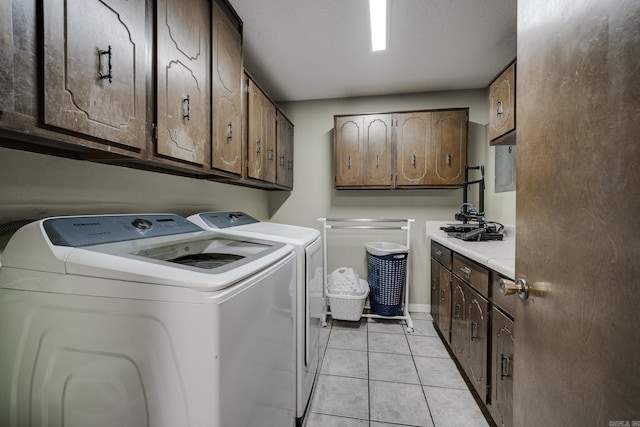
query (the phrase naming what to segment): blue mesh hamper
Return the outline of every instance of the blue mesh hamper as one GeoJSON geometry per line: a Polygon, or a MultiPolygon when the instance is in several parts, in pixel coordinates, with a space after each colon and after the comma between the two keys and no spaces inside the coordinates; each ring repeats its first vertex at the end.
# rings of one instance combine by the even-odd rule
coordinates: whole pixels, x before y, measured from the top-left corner
{"type": "Polygon", "coordinates": [[[395,316],[402,315],[402,304],[403,290],[405,282],[408,253],[408,247],[392,243],[382,242],[371,242],[365,244],[367,252],[368,268],[368,279],[370,287],[370,300],[371,308],[376,314],[386,316],[395,316]]]}

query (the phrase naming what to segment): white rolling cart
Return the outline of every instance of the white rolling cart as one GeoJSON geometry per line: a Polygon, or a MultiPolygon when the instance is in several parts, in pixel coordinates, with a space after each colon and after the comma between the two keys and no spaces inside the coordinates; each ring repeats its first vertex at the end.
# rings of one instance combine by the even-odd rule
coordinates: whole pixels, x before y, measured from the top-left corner
{"type": "MultiPolygon", "coordinates": [[[[406,246],[410,253],[410,239],[411,223],[416,221],[413,219],[376,219],[354,218],[317,218],[322,224],[324,260],[324,287],[326,292],[328,274],[327,271],[327,248],[329,244],[329,240],[327,236],[327,230],[353,229],[362,230],[401,230],[406,232],[406,246]]],[[[407,258],[407,270],[403,287],[403,291],[404,299],[402,307],[402,315],[394,316],[384,316],[373,313],[363,313],[361,317],[388,319],[405,320],[407,332],[413,333],[413,322],[408,311],[409,299],[409,277],[410,268],[409,261],[410,255],[407,258]]],[[[331,313],[325,309],[321,319],[321,325],[326,327],[326,319],[331,313]]]]}

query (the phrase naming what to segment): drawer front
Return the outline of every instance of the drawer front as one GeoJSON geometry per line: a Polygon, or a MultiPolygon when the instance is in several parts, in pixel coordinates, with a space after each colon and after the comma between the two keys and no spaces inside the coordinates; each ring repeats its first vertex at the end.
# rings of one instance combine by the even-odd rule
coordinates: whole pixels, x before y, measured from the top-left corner
{"type": "Polygon", "coordinates": [[[489,270],[481,265],[476,263],[457,253],[453,253],[453,265],[452,272],[469,284],[485,298],[489,298],[489,270]]]}
{"type": "Polygon", "coordinates": [[[513,295],[505,296],[500,292],[499,284],[500,278],[504,277],[495,272],[492,272],[491,289],[492,302],[510,316],[515,318],[516,304],[519,299],[517,295],[513,295]]]}
{"type": "Polygon", "coordinates": [[[431,257],[439,262],[448,269],[451,270],[452,266],[452,252],[451,250],[436,242],[432,241],[431,244],[431,257]]]}

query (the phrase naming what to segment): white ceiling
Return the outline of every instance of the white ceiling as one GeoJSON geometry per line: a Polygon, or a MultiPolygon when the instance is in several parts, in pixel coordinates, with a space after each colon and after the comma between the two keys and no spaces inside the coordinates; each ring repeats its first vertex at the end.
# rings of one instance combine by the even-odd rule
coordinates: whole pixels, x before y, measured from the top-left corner
{"type": "Polygon", "coordinates": [[[370,52],[368,0],[229,0],[244,23],[244,45],[245,67],[275,102],[477,88],[485,87],[516,55],[516,0],[390,0],[388,47],[386,51],[370,52]]]}

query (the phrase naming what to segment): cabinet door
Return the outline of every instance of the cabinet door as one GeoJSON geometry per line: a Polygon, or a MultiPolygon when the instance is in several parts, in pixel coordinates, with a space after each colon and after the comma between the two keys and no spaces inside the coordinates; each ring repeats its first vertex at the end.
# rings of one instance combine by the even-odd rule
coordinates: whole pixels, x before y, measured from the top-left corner
{"type": "Polygon", "coordinates": [[[385,114],[383,115],[365,115],[363,124],[364,136],[363,142],[364,154],[364,186],[391,187],[393,184],[393,177],[392,170],[393,166],[392,157],[392,127],[391,115],[385,114]]]}
{"type": "Polygon", "coordinates": [[[431,258],[431,272],[430,311],[432,317],[436,324],[439,324],[438,312],[440,296],[439,290],[440,268],[442,268],[439,263],[435,260],[431,258]]]}
{"type": "Polygon", "coordinates": [[[467,292],[465,292],[465,286],[459,278],[454,275],[452,277],[452,307],[451,346],[454,353],[463,366],[467,359],[468,325],[466,316],[467,298],[467,292]]]}
{"type": "Polygon", "coordinates": [[[293,135],[294,128],[292,123],[283,115],[281,113],[277,113],[278,120],[277,137],[277,155],[278,159],[277,180],[277,184],[281,185],[287,188],[293,188],[293,144],[294,140],[293,135]]]}
{"type": "Polygon", "coordinates": [[[160,155],[201,165],[209,165],[211,139],[210,128],[210,32],[210,16],[209,2],[205,0],[158,0],[157,7],[157,152],[160,155]]]}
{"type": "Polygon", "coordinates": [[[479,294],[464,284],[467,302],[467,322],[468,328],[467,332],[468,340],[468,345],[467,374],[483,402],[487,403],[487,377],[486,379],[487,365],[488,335],[488,302],[479,294]]]}
{"type": "Polygon", "coordinates": [[[363,116],[344,116],[335,118],[335,124],[334,128],[335,134],[334,154],[335,158],[335,183],[336,187],[341,187],[362,186],[364,182],[363,163],[364,143],[363,120],[363,116]]]}
{"type": "Polygon", "coordinates": [[[438,311],[439,320],[438,324],[441,332],[449,344],[451,343],[451,272],[444,268],[440,268],[440,276],[439,280],[440,290],[440,301],[438,311]]]}
{"type": "Polygon", "coordinates": [[[513,427],[513,362],[514,340],[514,322],[499,310],[494,308],[492,320],[492,360],[491,413],[498,426],[513,427]]]}
{"type": "Polygon", "coordinates": [[[276,125],[276,109],[274,104],[265,96],[263,101],[264,103],[264,110],[263,108],[264,118],[263,122],[264,128],[264,154],[263,158],[265,163],[263,180],[272,183],[276,182],[277,163],[276,154],[277,138],[276,125]]]}
{"type": "Polygon", "coordinates": [[[412,185],[417,186],[429,184],[429,180],[432,174],[429,168],[429,159],[431,146],[432,130],[432,112],[416,112],[412,113],[404,113],[396,114],[397,125],[395,131],[395,135],[397,156],[396,163],[397,185],[402,186],[412,185]]]}
{"type": "Polygon", "coordinates": [[[464,168],[467,162],[467,148],[468,110],[462,110],[440,111],[433,112],[432,121],[432,148],[429,158],[433,162],[430,168],[432,174],[428,184],[439,185],[461,185],[464,181],[464,168]]]}
{"type": "Polygon", "coordinates": [[[5,112],[10,112],[14,111],[14,99],[15,95],[14,90],[13,30],[12,15],[12,0],[0,0],[0,65],[0,103],[0,111],[5,112]]]}
{"type": "Polygon", "coordinates": [[[489,105],[490,118],[489,122],[490,126],[489,133],[489,139],[492,141],[501,136],[515,129],[515,61],[490,85],[489,94],[490,107],[489,105]]]}
{"type": "Polygon", "coordinates": [[[105,0],[48,0],[42,2],[44,22],[43,38],[44,42],[44,124],[115,143],[141,151],[146,145],[146,134],[145,45],[145,1],[105,0]]]}
{"type": "Polygon", "coordinates": [[[242,173],[242,105],[241,101],[242,97],[241,85],[242,77],[242,43],[241,24],[234,20],[230,11],[225,11],[226,5],[220,6],[216,0],[212,4],[212,147],[211,164],[213,168],[233,173],[238,175],[242,173]]]}
{"type": "Polygon", "coordinates": [[[265,149],[264,122],[266,115],[264,111],[266,98],[261,91],[252,80],[249,80],[248,91],[248,139],[247,143],[248,161],[248,175],[250,178],[263,179],[265,173],[264,168],[265,163],[264,158],[265,149]]]}

